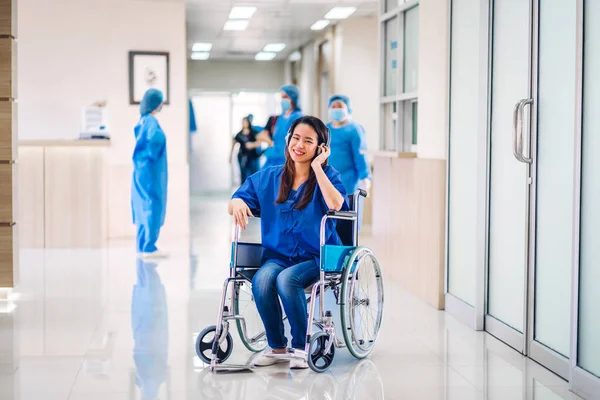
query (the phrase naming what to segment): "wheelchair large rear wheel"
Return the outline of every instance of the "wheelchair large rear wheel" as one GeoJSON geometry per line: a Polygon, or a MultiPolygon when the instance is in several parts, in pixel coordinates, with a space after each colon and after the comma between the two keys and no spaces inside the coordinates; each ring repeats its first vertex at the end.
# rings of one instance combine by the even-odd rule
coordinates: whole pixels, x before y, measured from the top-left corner
{"type": "Polygon", "coordinates": [[[239,335],[242,342],[247,349],[252,352],[259,352],[265,349],[267,345],[267,340],[265,330],[254,300],[251,285],[249,282],[236,283],[234,290],[235,290],[233,302],[234,314],[239,315],[244,317],[244,321],[238,319],[236,322],[239,335]]]}
{"type": "Polygon", "coordinates": [[[341,322],[345,342],[351,354],[358,359],[364,358],[372,351],[381,327],[383,312],[384,291],[382,274],[380,266],[372,251],[366,247],[358,247],[352,253],[345,267],[342,281],[341,322]]]}

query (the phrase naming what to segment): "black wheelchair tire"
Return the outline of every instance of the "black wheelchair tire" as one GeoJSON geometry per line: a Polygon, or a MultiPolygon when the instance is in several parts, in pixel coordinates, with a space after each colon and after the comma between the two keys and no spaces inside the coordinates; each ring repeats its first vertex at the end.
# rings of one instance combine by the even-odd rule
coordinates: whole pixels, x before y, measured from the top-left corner
{"type": "MultiPolygon", "coordinates": [[[[195,347],[196,353],[197,355],[205,364],[211,364],[212,346],[214,346],[214,342],[217,338],[215,337],[212,342],[203,341],[204,337],[211,333],[216,332],[216,326],[214,325],[206,328],[198,334],[195,347]],[[209,355],[203,354],[207,350],[211,350],[209,355]]],[[[219,364],[227,360],[231,354],[233,350],[233,340],[231,334],[228,332],[224,343],[226,346],[225,350],[220,349],[220,355],[218,351],[217,364],[219,364]]]]}
{"type": "Polygon", "coordinates": [[[315,372],[320,373],[327,371],[333,362],[335,354],[335,345],[333,344],[331,345],[329,354],[324,354],[324,347],[326,342],[329,337],[328,333],[322,332],[318,332],[311,337],[310,341],[308,359],[308,364],[311,369],[315,372]],[[319,360],[324,360],[324,365],[317,364],[319,360]],[[317,351],[313,354],[315,344],[317,347],[317,351]]]}

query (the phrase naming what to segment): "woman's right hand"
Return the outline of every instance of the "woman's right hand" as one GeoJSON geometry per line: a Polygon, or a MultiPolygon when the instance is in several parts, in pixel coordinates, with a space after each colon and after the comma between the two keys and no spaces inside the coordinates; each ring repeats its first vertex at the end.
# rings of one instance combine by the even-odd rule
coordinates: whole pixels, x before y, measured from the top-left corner
{"type": "Polygon", "coordinates": [[[240,199],[233,199],[231,202],[232,209],[232,213],[235,223],[241,227],[242,229],[246,229],[248,222],[248,217],[254,217],[250,209],[244,201],[240,199]]]}

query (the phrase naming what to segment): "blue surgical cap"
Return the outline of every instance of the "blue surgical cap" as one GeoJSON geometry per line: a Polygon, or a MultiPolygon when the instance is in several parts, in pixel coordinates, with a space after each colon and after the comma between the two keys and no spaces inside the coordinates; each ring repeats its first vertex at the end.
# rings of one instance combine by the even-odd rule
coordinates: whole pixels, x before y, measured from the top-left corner
{"type": "Polygon", "coordinates": [[[280,90],[287,94],[290,98],[295,107],[296,110],[301,111],[300,96],[299,90],[297,86],[293,85],[285,85],[280,88],[280,90]]]}
{"type": "Polygon", "coordinates": [[[337,94],[330,97],[328,107],[332,107],[330,106],[336,101],[340,101],[346,105],[348,109],[348,113],[352,114],[352,110],[350,105],[350,101],[349,97],[344,95],[338,94],[337,94]]]}
{"type": "Polygon", "coordinates": [[[150,89],[145,93],[140,106],[140,112],[142,116],[149,114],[156,110],[163,102],[163,95],[161,91],[156,89],[150,89]]]}

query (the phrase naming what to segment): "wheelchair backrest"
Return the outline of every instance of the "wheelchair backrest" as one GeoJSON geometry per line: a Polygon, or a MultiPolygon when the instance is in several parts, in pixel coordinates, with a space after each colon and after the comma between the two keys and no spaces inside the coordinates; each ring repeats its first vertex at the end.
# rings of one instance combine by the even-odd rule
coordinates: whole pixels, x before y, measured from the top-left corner
{"type": "MultiPolygon", "coordinates": [[[[355,221],[341,220],[336,220],[336,230],[340,238],[343,245],[346,246],[354,246],[353,237],[353,228],[355,221]]],[[[354,205],[355,199],[355,195],[348,195],[348,203],[351,211],[355,209],[354,205]]]]}

